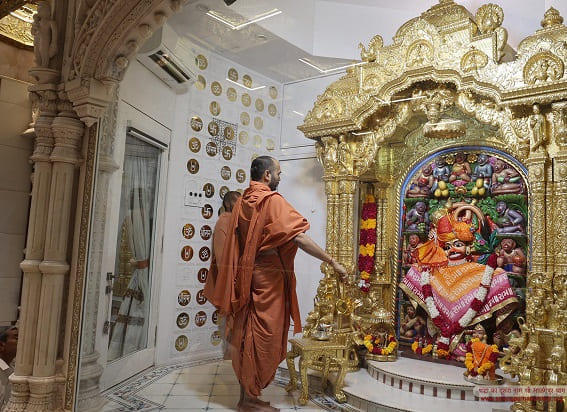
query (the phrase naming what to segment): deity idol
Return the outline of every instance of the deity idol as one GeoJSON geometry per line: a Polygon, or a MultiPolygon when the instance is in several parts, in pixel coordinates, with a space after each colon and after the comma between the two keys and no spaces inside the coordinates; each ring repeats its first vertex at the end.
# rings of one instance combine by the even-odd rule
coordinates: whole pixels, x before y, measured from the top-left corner
{"type": "Polygon", "coordinates": [[[423,307],[433,322],[442,331],[438,343],[438,357],[448,357],[450,353],[457,343],[455,338],[466,328],[492,316],[498,311],[497,325],[516,308],[518,300],[509,282],[506,272],[497,266],[497,254],[492,254],[485,265],[475,262],[472,254],[475,237],[475,228],[467,221],[461,220],[461,213],[472,212],[478,217],[479,227],[484,221],[484,216],[478,207],[466,204],[457,206],[456,211],[442,210],[436,212],[432,223],[433,235],[431,239],[418,248],[418,263],[411,267],[400,283],[400,288],[412,299],[423,307]]]}

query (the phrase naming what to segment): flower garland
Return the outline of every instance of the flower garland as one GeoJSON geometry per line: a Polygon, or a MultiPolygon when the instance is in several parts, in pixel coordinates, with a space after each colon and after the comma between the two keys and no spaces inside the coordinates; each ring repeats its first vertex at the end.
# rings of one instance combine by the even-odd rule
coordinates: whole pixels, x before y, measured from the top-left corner
{"type": "Polygon", "coordinates": [[[495,270],[497,256],[494,254],[489,257],[482,279],[469,308],[456,324],[451,325],[439,311],[433,298],[430,282],[430,273],[427,271],[422,272],[421,279],[422,290],[427,308],[433,322],[441,331],[437,346],[437,353],[439,357],[446,358],[449,354],[450,337],[460,333],[476,316],[478,312],[483,306],[491,284],[493,274],[495,270]]]}
{"type": "Polygon", "coordinates": [[[358,267],[360,272],[360,277],[361,279],[358,285],[363,292],[367,293],[370,289],[370,276],[373,270],[375,249],[376,247],[376,205],[374,195],[368,194],[365,198],[362,209],[361,217],[359,249],[358,267]]]}
{"type": "Polygon", "coordinates": [[[420,355],[424,355],[431,352],[433,348],[433,346],[431,343],[426,345],[425,347],[419,347],[419,343],[416,339],[412,344],[411,347],[413,352],[420,355]]]}
{"type": "Polygon", "coordinates": [[[471,376],[484,375],[489,371],[494,369],[496,360],[497,360],[499,353],[498,347],[495,345],[485,345],[484,349],[480,357],[476,358],[472,348],[473,344],[481,341],[477,338],[473,338],[467,345],[467,351],[465,359],[465,365],[471,376]],[[491,351],[487,361],[480,364],[485,357],[487,351],[491,351]]]}
{"type": "Polygon", "coordinates": [[[367,348],[369,353],[380,355],[388,355],[393,352],[397,345],[397,341],[393,335],[388,335],[388,345],[385,347],[381,347],[375,346],[382,343],[379,337],[371,335],[366,335],[363,344],[367,348]]]}

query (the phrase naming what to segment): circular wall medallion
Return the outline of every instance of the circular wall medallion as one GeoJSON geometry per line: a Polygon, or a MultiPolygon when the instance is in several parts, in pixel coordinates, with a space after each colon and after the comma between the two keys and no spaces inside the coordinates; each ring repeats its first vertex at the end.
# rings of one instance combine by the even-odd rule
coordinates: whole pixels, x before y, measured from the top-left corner
{"type": "Polygon", "coordinates": [[[242,169],[238,169],[235,174],[236,180],[240,183],[244,183],[244,182],[246,179],[246,172],[242,169]]]}
{"type": "Polygon", "coordinates": [[[195,57],[195,63],[198,68],[202,70],[204,70],[207,68],[208,64],[207,58],[204,55],[200,54],[199,55],[195,57]]]}
{"type": "Polygon", "coordinates": [[[201,305],[205,304],[207,302],[207,298],[204,296],[204,292],[202,289],[198,291],[198,292],[195,299],[198,304],[201,305]]]}
{"type": "Polygon", "coordinates": [[[276,87],[275,86],[271,86],[269,89],[269,94],[272,99],[276,99],[278,95],[278,91],[276,87]]]}
{"type": "Polygon", "coordinates": [[[230,189],[226,186],[222,186],[219,191],[219,197],[222,199],[224,199],[224,197],[229,190],[230,189]]]}
{"type": "Polygon", "coordinates": [[[227,90],[227,97],[229,101],[233,102],[237,100],[237,92],[234,88],[230,87],[227,90]]]}
{"type": "Polygon", "coordinates": [[[206,246],[202,247],[201,247],[199,251],[199,256],[200,260],[204,262],[208,260],[209,259],[211,255],[210,248],[206,246]]]}
{"type": "Polygon", "coordinates": [[[241,101],[244,106],[249,107],[251,104],[251,98],[249,94],[245,93],[241,95],[241,101]]]}
{"type": "Polygon", "coordinates": [[[209,204],[205,204],[202,208],[201,215],[202,213],[203,218],[208,219],[209,219],[212,217],[213,213],[213,209],[211,205],[209,204]]]}
{"type": "Polygon", "coordinates": [[[260,148],[262,144],[262,140],[261,136],[257,135],[255,135],[253,139],[253,141],[254,147],[259,148],[260,148]]]}
{"type": "Polygon", "coordinates": [[[215,81],[211,83],[211,92],[216,96],[220,96],[222,93],[222,88],[221,84],[217,81],[215,81]]]}
{"type": "Polygon", "coordinates": [[[230,126],[226,126],[223,131],[223,134],[226,140],[233,140],[235,135],[234,129],[230,126]]]}
{"type": "Polygon", "coordinates": [[[242,81],[243,85],[249,88],[253,88],[252,87],[253,82],[251,76],[247,74],[245,74],[244,76],[243,74],[242,81]]]}
{"type": "Polygon", "coordinates": [[[240,116],[240,120],[243,125],[245,126],[249,125],[250,121],[250,117],[248,113],[246,112],[242,112],[240,116]]]}
{"type": "Polygon", "coordinates": [[[258,156],[259,158],[259,154],[257,153],[253,153],[251,157],[251,162],[254,161],[258,156]]]}
{"type": "Polygon", "coordinates": [[[186,245],[186,246],[183,247],[181,251],[181,259],[187,262],[191,260],[193,256],[193,250],[191,246],[186,245]]]}
{"type": "Polygon", "coordinates": [[[180,352],[185,350],[187,348],[189,341],[186,335],[180,335],[176,338],[175,342],[175,346],[176,350],[180,352]]]}
{"type": "Polygon", "coordinates": [[[221,315],[219,310],[215,310],[212,315],[211,318],[212,323],[216,325],[219,325],[221,320],[222,315],[221,315]]]}
{"type": "Polygon", "coordinates": [[[200,283],[205,283],[207,279],[208,273],[208,269],[206,268],[202,268],[198,271],[197,276],[197,278],[200,283]]]}
{"type": "Polygon", "coordinates": [[[261,113],[264,109],[264,102],[261,98],[257,98],[255,101],[255,106],[256,110],[260,111],[261,113]]]}
{"type": "Polygon", "coordinates": [[[221,112],[221,108],[219,103],[215,101],[212,101],[209,106],[210,113],[214,116],[218,116],[221,112]]]}
{"type": "Polygon", "coordinates": [[[249,139],[249,137],[248,132],[244,131],[241,131],[239,134],[239,142],[244,145],[248,143],[249,139]]]}
{"type": "Polygon", "coordinates": [[[233,151],[231,147],[229,146],[224,146],[222,150],[222,155],[224,159],[228,161],[229,159],[230,161],[233,156],[233,151]]]}
{"type": "Polygon", "coordinates": [[[270,139],[267,139],[266,144],[266,148],[268,151],[272,151],[275,150],[275,144],[274,140],[270,139]]]}
{"type": "Polygon", "coordinates": [[[276,116],[277,112],[277,108],[274,104],[270,103],[268,106],[268,112],[272,117],[276,116]]]}
{"type": "Polygon", "coordinates": [[[199,169],[199,162],[195,159],[189,159],[189,161],[187,163],[187,167],[188,171],[192,174],[194,174],[198,173],[199,169]]]}
{"type": "Polygon", "coordinates": [[[222,341],[222,337],[220,331],[216,330],[218,331],[214,331],[211,335],[211,344],[214,346],[218,346],[222,341]]]}
{"type": "Polygon", "coordinates": [[[189,139],[188,146],[191,152],[196,153],[200,152],[201,144],[199,139],[195,137],[192,137],[189,139]]]}
{"type": "Polygon", "coordinates": [[[195,87],[199,90],[204,90],[206,87],[206,80],[204,76],[200,75],[198,75],[198,77],[195,83],[195,87]]]}
{"type": "Polygon", "coordinates": [[[209,240],[211,237],[213,232],[212,228],[208,225],[205,225],[201,227],[200,232],[200,237],[204,240],[209,240]]]}
{"type": "Polygon", "coordinates": [[[214,195],[215,190],[213,184],[209,183],[207,183],[203,186],[203,190],[205,194],[205,197],[210,198],[214,195]]]}
{"type": "Polygon", "coordinates": [[[203,122],[201,118],[198,116],[193,116],[190,120],[190,124],[192,129],[197,132],[201,131],[203,126],[203,122]]]}
{"type": "Polygon", "coordinates": [[[182,233],[183,237],[187,239],[191,239],[194,235],[195,233],[195,229],[193,225],[189,223],[188,223],[183,226],[182,233]]]}
{"type": "Polygon", "coordinates": [[[221,169],[220,174],[223,180],[229,180],[231,176],[231,171],[230,167],[227,166],[223,166],[221,169]]]}
{"type": "Polygon", "coordinates": [[[206,152],[209,156],[213,157],[217,155],[218,151],[218,149],[216,143],[211,141],[212,142],[208,142],[206,146],[206,152]]]}
{"type": "Polygon", "coordinates": [[[229,79],[234,82],[237,82],[239,77],[238,71],[234,68],[230,68],[228,71],[228,79],[229,79]]]}
{"type": "Polygon", "coordinates": [[[181,306],[186,306],[190,303],[191,299],[191,295],[189,291],[187,290],[183,290],[179,292],[178,297],[178,304],[181,306]]]}
{"type": "Polygon", "coordinates": [[[263,126],[263,119],[260,117],[256,116],[254,120],[254,127],[258,130],[262,130],[263,126]]]}
{"type": "Polygon", "coordinates": [[[210,121],[208,125],[208,131],[211,136],[217,136],[219,132],[219,128],[218,124],[214,121],[210,121]]]}
{"type": "Polygon", "coordinates": [[[181,329],[185,328],[189,323],[189,321],[190,319],[188,314],[184,312],[182,312],[177,316],[176,321],[177,326],[181,329]]]}
{"type": "Polygon", "coordinates": [[[200,327],[204,325],[206,323],[207,317],[206,313],[203,311],[199,311],[195,316],[195,321],[196,325],[200,327]]]}

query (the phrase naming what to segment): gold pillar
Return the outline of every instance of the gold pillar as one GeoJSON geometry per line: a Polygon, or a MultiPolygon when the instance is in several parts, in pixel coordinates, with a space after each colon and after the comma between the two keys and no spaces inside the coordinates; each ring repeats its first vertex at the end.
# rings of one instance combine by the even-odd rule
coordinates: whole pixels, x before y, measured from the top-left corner
{"type": "Polygon", "coordinates": [[[546,248],[547,244],[546,240],[546,211],[547,207],[546,202],[546,180],[547,174],[546,170],[549,162],[545,153],[533,153],[527,161],[528,173],[528,178],[530,187],[531,199],[530,198],[532,224],[531,228],[532,266],[531,272],[544,272],[546,269],[546,248]]]}
{"type": "Polygon", "coordinates": [[[347,269],[350,274],[354,273],[354,252],[353,248],[354,240],[354,215],[357,204],[355,201],[355,195],[359,182],[355,176],[342,176],[337,178],[339,192],[338,196],[339,210],[339,215],[337,221],[338,239],[338,259],[347,269]]]}
{"type": "Polygon", "coordinates": [[[325,191],[327,199],[327,216],[326,239],[326,251],[333,257],[338,259],[338,248],[337,244],[339,228],[338,227],[339,204],[338,183],[333,177],[324,177],[325,185],[325,191]]]}

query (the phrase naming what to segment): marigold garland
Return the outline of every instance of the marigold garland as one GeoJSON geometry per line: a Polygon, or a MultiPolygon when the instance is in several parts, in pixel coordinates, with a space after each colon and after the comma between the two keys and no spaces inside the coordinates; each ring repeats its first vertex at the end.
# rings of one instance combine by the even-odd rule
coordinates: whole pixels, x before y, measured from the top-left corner
{"type": "Polygon", "coordinates": [[[424,347],[419,347],[419,343],[416,339],[412,344],[411,347],[413,352],[420,355],[424,355],[431,352],[433,348],[433,344],[429,344],[424,347]]]}
{"type": "Polygon", "coordinates": [[[388,338],[388,345],[385,347],[381,347],[375,346],[382,343],[379,337],[371,335],[366,335],[363,344],[367,349],[369,353],[380,355],[388,355],[392,353],[395,349],[397,345],[397,341],[393,335],[388,335],[387,340],[388,338]]]}
{"type": "Polygon", "coordinates": [[[365,198],[362,209],[362,214],[361,218],[360,231],[359,252],[358,265],[361,279],[359,285],[361,291],[368,293],[370,289],[370,276],[373,270],[376,245],[376,205],[374,195],[368,194],[365,198]]]}

